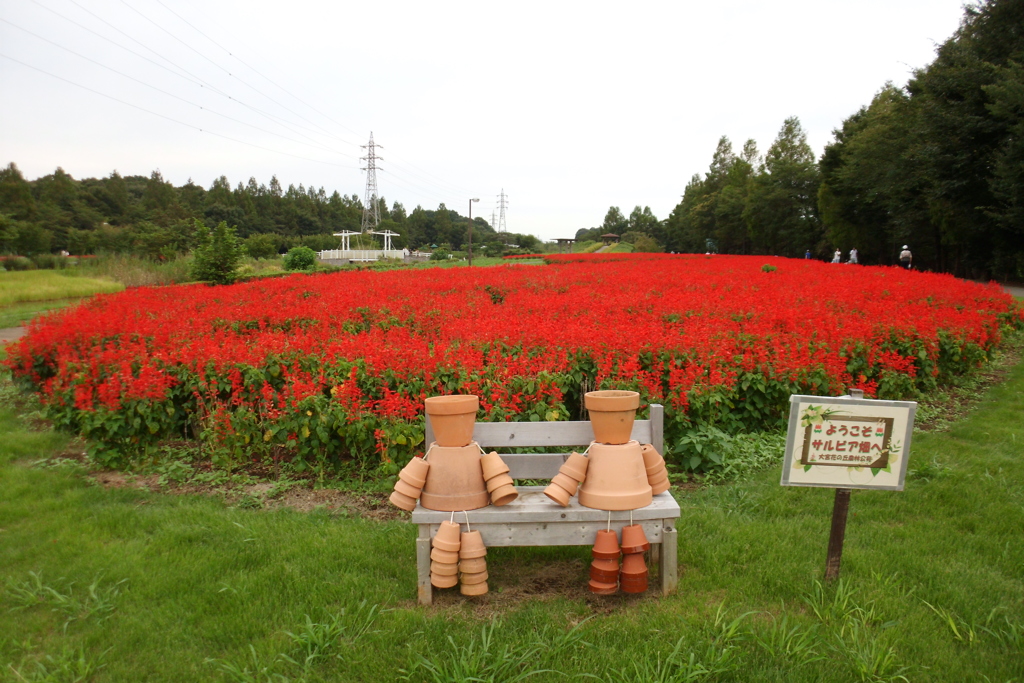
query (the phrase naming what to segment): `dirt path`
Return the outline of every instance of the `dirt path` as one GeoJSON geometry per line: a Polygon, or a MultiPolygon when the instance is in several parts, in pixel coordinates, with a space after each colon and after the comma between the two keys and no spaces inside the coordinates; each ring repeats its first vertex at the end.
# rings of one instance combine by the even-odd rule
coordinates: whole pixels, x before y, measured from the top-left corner
{"type": "Polygon", "coordinates": [[[0,329],[0,345],[2,345],[16,340],[24,336],[26,331],[24,327],[15,327],[13,328],[6,328],[0,329]]]}

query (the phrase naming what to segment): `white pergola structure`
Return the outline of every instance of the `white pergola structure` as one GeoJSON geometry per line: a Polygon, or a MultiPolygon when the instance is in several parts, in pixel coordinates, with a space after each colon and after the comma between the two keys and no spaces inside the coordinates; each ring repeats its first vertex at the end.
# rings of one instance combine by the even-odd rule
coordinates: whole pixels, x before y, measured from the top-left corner
{"type": "Polygon", "coordinates": [[[350,251],[350,237],[353,235],[358,235],[363,233],[358,232],[348,231],[344,231],[339,233],[334,233],[334,236],[338,236],[342,238],[342,251],[350,251]]]}
{"type": "Polygon", "coordinates": [[[393,250],[392,243],[392,237],[401,235],[400,234],[389,230],[384,231],[378,232],[375,231],[371,234],[379,234],[384,236],[384,249],[387,253],[393,250]]]}

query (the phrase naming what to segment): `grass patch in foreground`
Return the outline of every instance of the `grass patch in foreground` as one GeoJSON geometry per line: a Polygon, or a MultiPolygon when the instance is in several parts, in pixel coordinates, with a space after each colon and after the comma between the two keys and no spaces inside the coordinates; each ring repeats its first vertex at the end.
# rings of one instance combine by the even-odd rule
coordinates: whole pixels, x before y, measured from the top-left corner
{"type": "Polygon", "coordinates": [[[122,291],[125,287],[120,283],[104,279],[68,275],[64,271],[52,270],[36,270],[32,271],[17,271],[0,273],[0,307],[26,302],[46,301],[85,297],[101,293],[110,293],[122,291]]]}
{"type": "Polygon", "coordinates": [[[854,492],[840,584],[821,585],[832,500],[831,490],[780,488],[777,468],[739,482],[680,494],[680,587],[674,596],[594,598],[584,591],[588,548],[490,549],[491,595],[470,601],[444,591],[433,609],[415,607],[415,530],[405,522],[374,522],[321,509],[308,514],[229,507],[217,499],[95,487],[77,464],[55,457],[69,447],[63,435],[28,431],[14,409],[9,384],[0,394],[0,609],[0,679],[110,681],[397,681],[557,681],[586,674],[598,681],[1004,681],[1024,679],[1024,466],[1024,364],[1018,364],[1005,382],[987,392],[976,411],[943,431],[916,435],[905,492],[854,492]],[[551,567],[569,567],[560,575],[546,573],[551,567]]]}

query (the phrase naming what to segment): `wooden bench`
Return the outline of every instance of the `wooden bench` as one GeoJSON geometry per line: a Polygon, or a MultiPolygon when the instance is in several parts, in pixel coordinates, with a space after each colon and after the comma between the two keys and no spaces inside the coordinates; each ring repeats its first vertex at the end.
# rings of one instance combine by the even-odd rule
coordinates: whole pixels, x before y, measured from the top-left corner
{"type": "MultiPolygon", "coordinates": [[[[519,498],[504,507],[490,506],[468,512],[472,530],[479,530],[487,547],[520,546],[592,546],[597,532],[608,525],[608,512],[580,506],[575,496],[568,507],[562,508],[543,495],[544,486],[518,486],[519,498]]],[[[559,448],[576,447],[581,453],[594,438],[590,422],[537,422],[475,423],[474,439],[485,451],[500,448],[527,447],[559,448]]],[[[611,512],[611,527],[619,531],[632,520],[642,526],[652,546],[651,557],[658,567],[662,595],[674,591],[677,585],[677,538],[674,524],[680,513],[679,505],[668,491],[654,497],[652,504],[639,510],[611,512]]],[[[431,540],[441,522],[451,518],[451,513],[429,510],[418,505],[412,514],[412,522],[419,527],[417,542],[418,596],[420,604],[431,604],[430,562],[431,540]]],[[[502,454],[513,479],[552,479],[570,453],[502,454]]],[[[652,445],[663,454],[663,405],[651,404],[649,420],[636,420],[631,439],[652,445]]],[[[433,442],[433,432],[428,416],[426,424],[426,444],[433,442]]],[[[465,524],[465,516],[459,511],[454,521],[465,524]]]]}

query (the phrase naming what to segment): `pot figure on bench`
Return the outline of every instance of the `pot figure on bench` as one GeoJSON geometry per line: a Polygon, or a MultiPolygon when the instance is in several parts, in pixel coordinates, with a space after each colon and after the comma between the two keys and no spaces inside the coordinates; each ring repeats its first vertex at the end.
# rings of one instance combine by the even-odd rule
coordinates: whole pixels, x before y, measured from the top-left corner
{"type": "Polygon", "coordinates": [[[611,390],[585,393],[585,405],[589,413],[595,439],[588,450],[588,464],[585,480],[579,490],[578,498],[581,505],[595,509],[621,511],[646,507],[652,503],[652,488],[649,483],[642,449],[640,443],[630,439],[639,402],[639,392],[611,390]]]}

